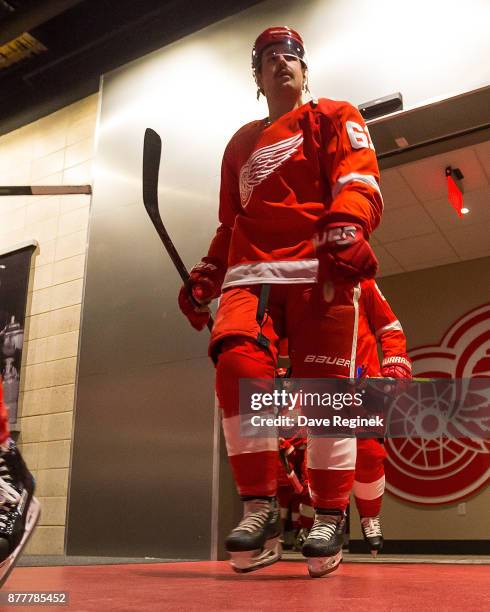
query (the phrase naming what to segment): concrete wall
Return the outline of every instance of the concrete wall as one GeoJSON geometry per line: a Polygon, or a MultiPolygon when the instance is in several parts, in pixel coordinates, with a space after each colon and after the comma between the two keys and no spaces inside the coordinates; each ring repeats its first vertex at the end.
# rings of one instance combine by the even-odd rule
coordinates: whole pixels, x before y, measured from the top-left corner
{"type": "MultiPolygon", "coordinates": [[[[27,554],[61,554],[64,550],[65,524],[71,448],[73,413],[82,297],[84,281],[90,197],[85,195],[64,196],[0,197],[0,252],[6,252],[22,241],[33,239],[38,240],[39,248],[33,255],[30,275],[20,397],[20,436],[18,441],[25,459],[37,480],[37,493],[42,505],[40,524],[28,546],[27,554]]],[[[93,95],[42,119],[12,132],[0,138],[0,165],[3,185],[56,184],[78,184],[91,182],[98,95],[93,95]]]]}

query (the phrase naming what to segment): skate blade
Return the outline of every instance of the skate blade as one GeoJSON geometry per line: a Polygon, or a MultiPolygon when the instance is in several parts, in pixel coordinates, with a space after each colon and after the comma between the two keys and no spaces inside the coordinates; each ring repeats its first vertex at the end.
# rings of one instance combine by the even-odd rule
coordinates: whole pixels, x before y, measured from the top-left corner
{"type": "Polygon", "coordinates": [[[311,557],[307,559],[308,570],[310,577],[314,578],[323,576],[333,572],[338,568],[340,563],[342,560],[342,551],[339,551],[335,556],[329,557],[311,557]]]}
{"type": "Polygon", "coordinates": [[[282,546],[278,537],[267,540],[262,551],[258,550],[238,552],[230,552],[230,563],[233,570],[238,573],[248,573],[268,566],[280,560],[282,555],[282,546]]]}
{"type": "Polygon", "coordinates": [[[4,561],[0,563],[0,588],[2,588],[16,564],[22,552],[33,532],[40,516],[40,504],[37,498],[33,497],[30,503],[26,519],[25,530],[22,539],[17,547],[4,561]]]}

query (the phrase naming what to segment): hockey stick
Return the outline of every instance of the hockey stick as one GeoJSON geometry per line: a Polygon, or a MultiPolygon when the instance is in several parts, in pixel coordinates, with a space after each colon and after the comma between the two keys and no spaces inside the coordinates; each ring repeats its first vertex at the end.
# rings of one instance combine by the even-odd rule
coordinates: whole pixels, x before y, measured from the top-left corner
{"type": "MultiPolygon", "coordinates": [[[[159,134],[150,128],[146,128],[144,137],[143,160],[143,199],[145,208],[162,242],[184,283],[189,283],[189,274],[165,227],[159,211],[158,190],[159,169],[161,158],[162,143],[159,134]]],[[[286,453],[282,448],[279,452],[280,459],[283,463],[286,473],[295,491],[299,493],[304,489],[289,462],[286,453]]],[[[214,322],[211,314],[207,326],[211,332],[214,322]]]]}
{"type": "Polygon", "coordinates": [[[57,195],[80,194],[85,194],[90,195],[92,191],[91,185],[49,185],[47,186],[37,185],[31,186],[0,186],[0,196],[11,196],[34,195],[57,195]]]}
{"type": "Polygon", "coordinates": [[[279,446],[279,456],[282,464],[285,470],[287,476],[295,492],[299,494],[303,491],[304,487],[300,481],[293,467],[289,462],[287,450],[279,446]]]}
{"type": "MultiPolygon", "coordinates": [[[[148,127],[145,132],[143,154],[143,199],[145,208],[160,238],[184,284],[188,284],[189,280],[189,274],[164,225],[159,211],[158,192],[158,182],[162,145],[161,139],[157,132],[148,127]]],[[[214,322],[211,314],[207,324],[208,329],[211,331],[214,322]]]]}

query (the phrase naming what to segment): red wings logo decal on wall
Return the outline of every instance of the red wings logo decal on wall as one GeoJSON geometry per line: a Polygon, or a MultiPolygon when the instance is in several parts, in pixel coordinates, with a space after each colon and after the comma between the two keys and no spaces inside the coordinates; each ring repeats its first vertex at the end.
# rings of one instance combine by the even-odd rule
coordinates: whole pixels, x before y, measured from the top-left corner
{"type": "MultiPolygon", "coordinates": [[[[490,442],[468,438],[452,439],[442,436],[427,438],[392,438],[386,440],[387,459],[385,463],[386,475],[386,487],[389,492],[402,500],[423,505],[432,505],[453,503],[469,496],[485,485],[490,477],[490,442]]],[[[423,377],[468,379],[473,377],[490,378],[490,302],[466,314],[453,324],[443,337],[439,345],[418,347],[410,351],[415,376],[423,377]]]]}

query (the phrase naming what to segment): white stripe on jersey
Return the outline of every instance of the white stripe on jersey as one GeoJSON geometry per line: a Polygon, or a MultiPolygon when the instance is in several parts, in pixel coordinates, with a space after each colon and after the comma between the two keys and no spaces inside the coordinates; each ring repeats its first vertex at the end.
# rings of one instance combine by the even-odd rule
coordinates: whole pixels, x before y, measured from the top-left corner
{"type": "Polygon", "coordinates": [[[272,284],[279,284],[286,283],[290,284],[311,283],[315,283],[317,279],[318,267],[318,259],[303,260],[266,261],[235,265],[228,269],[223,284],[223,289],[236,286],[261,284],[265,283],[272,284]]]}
{"type": "Polygon", "coordinates": [[[340,177],[332,188],[332,198],[335,198],[346,185],[351,182],[355,181],[362,182],[368,185],[378,192],[381,198],[380,189],[378,183],[373,175],[362,174],[354,172],[340,177]]]}
{"type": "Polygon", "coordinates": [[[351,352],[350,368],[349,377],[354,379],[356,374],[355,369],[355,365],[359,333],[359,302],[361,295],[361,288],[359,283],[354,289],[353,294],[354,320],[353,336],[351,352]]]}
{"type": "Polygon", "coordinates": [[[379,339],[385,332],[390,331],[403,331],[401,323],[397,320],[396,320],[391,323],[383,327],[376,331],[376,338],[379,339]]]}

